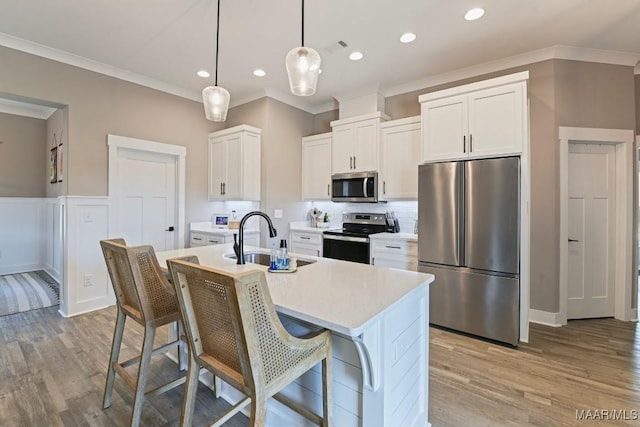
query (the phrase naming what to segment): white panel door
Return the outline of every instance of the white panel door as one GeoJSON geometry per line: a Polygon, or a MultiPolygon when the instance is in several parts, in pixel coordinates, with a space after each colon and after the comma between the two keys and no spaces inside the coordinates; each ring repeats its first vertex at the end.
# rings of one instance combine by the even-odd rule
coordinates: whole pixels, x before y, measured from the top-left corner
{"type": "Polygon", "coordinates": [[[569,148],[568,203],[568,319],[604,317],[612,317],[614,313],[615,210],[615,148],[610,145],[582,144],[570,144],[569,148]]]}
{"type": "Polygon", "coordinates": [[[173,230],[176,226],[176,214],[177,210],[176,199],[176,156],[122,149],[118,153],[118,213],[118,236],[124,238],[129,245],[151,244],[156,251],[168,250],[177,248],[177,235],[173,230]]]}

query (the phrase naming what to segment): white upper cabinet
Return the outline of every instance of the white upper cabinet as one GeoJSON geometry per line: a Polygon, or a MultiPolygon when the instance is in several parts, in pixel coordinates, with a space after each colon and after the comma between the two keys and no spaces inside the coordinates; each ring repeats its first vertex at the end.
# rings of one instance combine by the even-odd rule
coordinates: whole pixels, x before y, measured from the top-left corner
{"type": "Polygon", "coordinates": [[[373,171],[378,171],[380,166],[380,122],[388,117],[379,112],[331,122],[332,132],[332,173],[339,173],[373,171]]]}
{"type": "Polygon", "coordinates": [[[521,154],[527,134],[527,107],[526,82],[529,72],[523,72],[419,96],[422,114],[422,160],[426,162],[431,161],[487,157],[521,154]]]}
{"type": "Polygon", "coordinates": [[[330,200],[331,196],[330,192],[331,180],[331,157],[332,133],[321,134],[302,138],[302,200],[330,200]]]}
{"type": "Polygon", "coordinates": [[[260,169],[261,129],[245,125],[241,125],[209,134],[209,175],[208,196],[210,200],[243,200],[260,201],[260,169]]]}
{"type": "Polygon", "coordinates": [[[381,124],[382,162],[381,179],[383,188],[379,188],[380,199],[418,199],[418,166],[420,162],[421,127],[420,116],[390,121],[381,124]]]}

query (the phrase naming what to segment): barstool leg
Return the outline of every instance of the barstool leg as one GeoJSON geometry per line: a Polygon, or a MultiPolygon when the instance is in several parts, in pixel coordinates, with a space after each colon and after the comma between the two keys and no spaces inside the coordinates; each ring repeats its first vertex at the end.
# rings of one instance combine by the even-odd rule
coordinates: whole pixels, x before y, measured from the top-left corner
{"type": "Polygon", "coordinates": [[[145,325],[145,334],[142,349],[138,374],[137,378],[133,408],[131,420],[131,426],[138,427],[141,415],[142,407],[145,395],[146,383],[151,359],[153,351],[153,345],[155,334],[155,326],[149,325],[145,325]]]}
{"type": "Polygon", "coordinates": [[[333,427],[333,398],[332,375],[332,355],[330,351],[329,354],[322,362],[323,400],[323,427],[333,427]]]}
{"type": "Polygon", "coordinates": [[[185,426],[190,427],[193,421],[193,413],[195,405],[197,391],[199,380],[199,376],[200,366],[193,356],[189,352],[187,377],[185,385],[181,414],[181,418],[180,425],[181,427],[185,426]]]}
{"type": "Polygon", "coordinates": [[[122,341],[126,318],[126,316],[118,305],[117,312],[117,320],[115,325],[110,357],[109,361],[103,401],[103,408],[106,409],[111,405],[111,400],[115,377],[115,373],[114,364],[118,362],[120,349],[122,341]]]}

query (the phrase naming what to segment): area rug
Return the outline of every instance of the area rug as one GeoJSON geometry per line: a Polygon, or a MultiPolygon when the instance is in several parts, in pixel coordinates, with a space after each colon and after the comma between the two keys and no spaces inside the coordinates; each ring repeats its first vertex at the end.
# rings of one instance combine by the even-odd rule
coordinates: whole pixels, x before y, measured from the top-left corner
{"type": "Polygon", "coordinates": [[[59,284],[45,272],[40,270],[31,272],[6,275],[0,276],[0,316],[52,306],[59,304],[59,284]]]}

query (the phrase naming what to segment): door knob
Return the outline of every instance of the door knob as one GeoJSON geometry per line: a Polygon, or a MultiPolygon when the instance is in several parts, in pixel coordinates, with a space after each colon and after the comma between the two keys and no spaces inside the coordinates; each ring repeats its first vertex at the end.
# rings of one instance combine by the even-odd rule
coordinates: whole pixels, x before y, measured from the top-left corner
{"type": "Polygon", "coordinates": [[[568,242],[579,242],[579,240],[573,239],[568,239],[568,242]]]}
{"type": "Polygon", "coordinates": [[[174,231],[174,226],[169,226],[171,227],[167,227],[169,228],[164,231],[170,231],[170,232],[174,231]]]}

